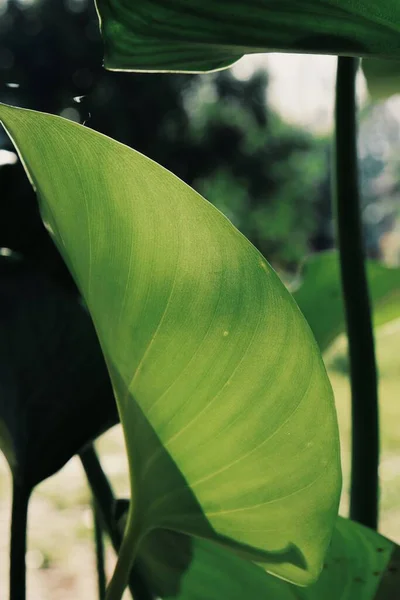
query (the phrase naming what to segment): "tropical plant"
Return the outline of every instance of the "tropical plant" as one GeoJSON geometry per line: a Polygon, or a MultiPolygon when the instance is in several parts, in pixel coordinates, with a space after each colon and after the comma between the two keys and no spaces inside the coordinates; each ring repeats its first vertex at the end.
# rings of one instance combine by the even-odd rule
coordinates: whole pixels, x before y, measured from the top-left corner
{"type": "MultiPolygon", "coordinates": [[[[27,504],[33,488],[79,451],[95,500],[95,510],[118,552],[117,565],[106,594],[107,600],[119,600],[128,584],[135,600],[155,598],[235,600],[247,595],[256,599],[394,599],[399,588],[399,547],[377,533],[378,501],[378,405],[373,333],[360,218],[356,142],[355,78],[359,57],[399,58],[400,5],[394,0],[376,2],[265,0],[217,3],[206,0],[138,1],[99,0],[97,5],[105,48],[105,66],[110,69],[198,72],[226,68],[245,53],[267,51],[327,52],[339,55],[336,91],[335,204],[339,255],[324,255],[309,264],[302,285],[295,293],[299,306],[262,255],[218,210],[170,172],[138,152],[88,128],[53,115],[1,104],[0,117],[23,162],[27,175],[38,196],[42,219],[64,260],[80,293],[43,277],[14,255],[2,257],[2,334],[0,443],[13,475],[10,600],[24,600],[27,504]],[[352,390],[353,447],[350,520],[337,517],[341,480],[338,431],[333,396],[320,352],[347,326],[352,390]],[[116,499],[90,442],[117,419],[113,394],[124,431],[131,487],[130,500],[116,499]],[[61,383],[56,404],[53,389],[46,389],[46,369],[58,372],[61,383]],[[18,319],[17,301],[26,303],[26,322],[18,319]],[[325,305],[328,317],[322,323],[313,306],[325,305]],[[63,328],[53,337],[52,319],[63,322],[63,328]],[[17,327],[24,331],[24,347],[18,344],[17,327]],[[340,301],[339,270],[343,288],[343,305],[340,301]],[[35,366],[35,378],[29,377],[31,360],[35,366]]],[[[398,316],[399,273],[372,263],[368,269],[378,323],[398,316]]]]}

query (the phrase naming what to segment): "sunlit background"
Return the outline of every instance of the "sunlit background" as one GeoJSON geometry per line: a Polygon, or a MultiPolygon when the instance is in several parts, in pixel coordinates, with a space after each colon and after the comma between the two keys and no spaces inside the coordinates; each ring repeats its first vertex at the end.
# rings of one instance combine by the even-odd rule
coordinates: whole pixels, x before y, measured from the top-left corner
{"type": "MultiPolygon", "coordinates": [[[[101,68],[102,50],[94,8],[84,0],[26,0],[18,2],[0,0],[0,101],[62,115],[103,132],[139,150],[166,166],[216,204],[249,239],[259,248],[288,284],[301,273],[301,264],[310,253],[334,248],[330,190],[331,141],[336,60],[332,57],[293,55],[259,55],[242,58],[229,72],[199,76],[143,75],[108,73],[101,68]]],[[[96,599],[95,572],[90,496],[78,459],[71,460],[62,471],[36,488],[29,514],[28,562],[28,600],[96,599]]],[[[380,104],[371,104],[361,71],[357,82],[360,111],[359,152],[364,224],[368,256],[394,267],[400,264],[400,95],[380,104]]],[[[400,442],[398,426],[400,419],[400,322],[392,322],[376,332],[380,376],[382,449],[380,473],[381,485],[381,531],[400,543],[400,442]]],[[[0,196],[4,215],[0,224],[0,246],[30,253],[34,261],[45,269],[48,247],[31,223],[35,199],[7,136],[0,130],[0,196]]],[[[341,429],[345,479],[341,512],[347,514],[349,472],[349,386],[345,339],[339,338],[324,358],[335,392],[341,429]]],[[[119,496],[129,495],[127,472],[120,427],[105,434],[98,444],[102,460],[119,496]]],[[[0,598],[7,597],[8,546],[10,506],[10,479],[5,461],[0,458],[0,598]]],[[[113,552],[108,548],[108,571],[114,564],[113,552]]]]}

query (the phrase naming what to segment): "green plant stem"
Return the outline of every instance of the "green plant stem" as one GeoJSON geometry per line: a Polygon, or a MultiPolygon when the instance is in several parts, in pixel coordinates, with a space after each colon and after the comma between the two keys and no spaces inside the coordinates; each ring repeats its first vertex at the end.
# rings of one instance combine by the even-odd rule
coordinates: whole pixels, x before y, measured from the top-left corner
{"type": "MultiPolygon", "coordinates": [[[[102,468],[94,447],[91,445],[85,448],[79,455],[100,514],[115,550],[118,554],[121,547],[122,541],[122,536],[115,519],[115,515],[116,501],[110,484],[102,468]]],[[[149,590],[138,568],[134,565],[130,572],[129,581],[129,588],[134,600],[153,600],[154,596],[149,590]]]]}
{"type": "Polygon", "coordinates": [[[106,600],[121,600],[124,592],[128,584],[130,575],[137,553],[139,543],[138,532],[128,523],[126,529],[126,533],[123,539],[118,555],[118,559],[114,573],[106,593],[106,600]]]}
{"type": "Polygon", "coordinates": [[[27,490],[24,485],[18,482],[13,477],[12,504],[11,529],[10,550],[10,600],[25,600],[26,596],[26,564],[25,560],[26,550],[27,528],[28,507],[31,490],[27,490]]]}
{"type": "Polygon", "coordinates": [[[336,135],[334,184],[336,200],[337,230],[342,282],[348,337],[350,364],[352,407],[352,450],[350,518],[376,530],[378,517],[378,482],[379,436],[377,374],[371,313],[365,263],[358,177],[357,144],[357,113],[355,84],[358,60],[353,58],[338,57],[336,89],[335,131],[336,135]]]}
{"type": "Polygon", "coordinates": [[[94,534],[96,553],[96,562],[98,581],[98,592],[99,600],[104,600],[106,592],[106,584],[105,561],[103,530],[102,524],[97,505],[95,500],[93,500],[93,510],[94,530],[94,534]]]}

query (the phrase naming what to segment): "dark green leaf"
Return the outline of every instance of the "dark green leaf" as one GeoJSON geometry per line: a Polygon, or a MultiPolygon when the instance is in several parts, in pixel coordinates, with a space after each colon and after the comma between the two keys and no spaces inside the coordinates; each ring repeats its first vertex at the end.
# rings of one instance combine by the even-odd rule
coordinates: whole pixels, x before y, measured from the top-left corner
{"type": "Polygon", "coordinates": [[[90,318],[74,293],[69,293],[43,275],[34,271],[24,263],[15,259],[2,257],[0,265],[0,445],[10,465],[14,477],[29,489],[62,467],[82,446],[117,422],[118,417],[107,372],[90,318]]]}
{"type": "Polygon", "coordinates": [[[392,95],[400,93],[400,60],[389,60],[367,59],[362,61],[362,67],[367,83],[368,90],[373,100],[380,101],[392,95]]]}
{"type": "Polygon", "coordinates": [[[400,3],[396,0],[365,0],[361,2],[353,0],[234,0],[219,2],[212,0],[171,0],[167,2],[159,0],[97,0],[97,4],[105,47],[105,68],[117,70],[172,71],[200,72],[226,68],[245,54],[265,52],[292,52],[400,58],[400,3]]]}

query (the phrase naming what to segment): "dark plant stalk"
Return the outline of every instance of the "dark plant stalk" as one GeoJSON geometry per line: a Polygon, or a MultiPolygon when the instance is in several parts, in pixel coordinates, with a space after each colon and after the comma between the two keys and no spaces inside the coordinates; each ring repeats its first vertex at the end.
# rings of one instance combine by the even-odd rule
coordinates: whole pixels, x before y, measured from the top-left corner
{"type": "Polygon", "coordinates": [[[106,583],[105,560],[104,542],[103,533],[103,528],[98,508],[94,499],[93,501],[93,509],[94,531],[94,537],[96,552],[96,562],[98,582],[98,594],[99,600],[104,600],[106,593],[106,583]]]}
{"type": "MultiPolygon", "coordinates": [[[[116,522],[115,515],[116,501],[110,484],[103,470],[93,445],[89,445],[80,454],[80,458],[99,511],[101,517],[112,542],[114,549],[118,553],[122,543],[122,536],[116,522]]],[[[134,565],[129,580],[129,588],[134,600],[154,600],[153,594],[148,589],[139,570],[134,565]]]]}
{"type": "Polygon", "coordinates": [[[337,234],[340,257],[341,276],[348,336],[351,382],[352,408],[352,449],[350,518],[376,530],[378,517],[378,482],[379,436],[377,374],[371,313],[365,262],[358,176],[357,145],[357,111],[355,85],[358,59],[343,57],[339,57],[337,70],[335,124],[335,162],[334,181],[337,222],[337,234]]]}
{"type": "Polygon", "coordinates": [[[27,490],[25,486],[13,478],[12,501],[11,531],[10,546],[10,600],[25,600],[26,596],[26,564],[25,560],[26,550],[27,528],[28,507],[31,490],[27,490]]]}

